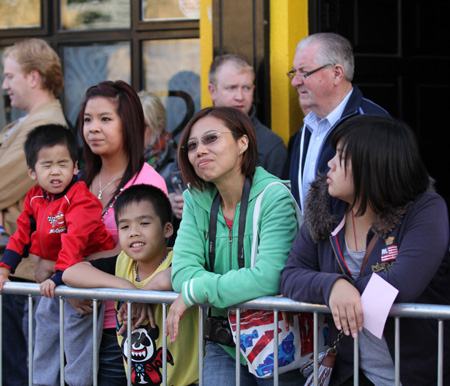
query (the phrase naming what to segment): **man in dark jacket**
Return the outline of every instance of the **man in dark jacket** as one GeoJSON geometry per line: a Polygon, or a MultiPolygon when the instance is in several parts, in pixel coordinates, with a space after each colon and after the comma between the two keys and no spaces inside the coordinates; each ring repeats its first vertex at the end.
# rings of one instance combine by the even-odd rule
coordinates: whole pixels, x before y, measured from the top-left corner
{"type": "Polygon", "coordinates": [[[357,87],[352,85],[354,70],[354,62],[353,49],[348,39],[333,33],[317,33],[303,39],[297,44],[293,65],[293,70],[287,74],[299,94],[299,103],[303,110],[310,111],[304,120],[304,124],[298,133],[290,139],[288,165],[289,167],[289,178],[292,184],[292,192],[298,203],[302,207],[311,182],[315,179],[318,173],[326,173],[328,169],[327,163],[335,155],[331,145],[331,133],[341,122],[351,116],[359,114],[372,114],[389,115],[385,110],[371,101],[364,98],[361,92],[357,87]]]}

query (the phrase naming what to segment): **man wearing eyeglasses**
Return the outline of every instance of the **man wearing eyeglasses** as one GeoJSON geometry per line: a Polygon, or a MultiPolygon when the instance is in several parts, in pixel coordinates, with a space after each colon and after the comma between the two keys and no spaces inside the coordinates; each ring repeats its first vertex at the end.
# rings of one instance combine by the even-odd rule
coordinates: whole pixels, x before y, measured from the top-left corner
{"type": "Polygon", "coordinates": [[[349,117],[360,114],[366,114],[389,115],[385,110],[371,101],[364,98],[360,90],[352,84],[354,69],[353,49],[348,39],[333,33],[317,33],[302,39],[297,45],[292,70],[287,74],[299,95],[299,102],[302,109],[309,112],[304,119],[304,124],[299,132],[291,139],[289,149],[289,178],[292,184],[292,193],[302,209],[311,182],[315,179],[318,173],[326,173],[328,169],[327,163],[335,155],[330,141],[332,132],[341,122],[349,117]]]}

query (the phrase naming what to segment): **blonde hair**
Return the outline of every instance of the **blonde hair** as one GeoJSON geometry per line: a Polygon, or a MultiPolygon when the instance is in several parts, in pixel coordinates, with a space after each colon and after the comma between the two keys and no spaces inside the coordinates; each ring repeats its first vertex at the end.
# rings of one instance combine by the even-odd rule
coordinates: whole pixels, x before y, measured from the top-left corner
{"type": "Polygon", "coordinates": [[[161,133],[165,130],[166,126],[166,112],[163,104],[160,98],[155,94],[151,92],[144,91],[140,91],[138,94],[143,108],[144,116],[146,124],[149,126],[154,137],[159,137],[161,133]]]}
{"type": "Polygon", "coordinates": [[[217,74],[222,66],[228,62],[232,63],[237,70],[241,72],[251,72],[254,81],[255,75],[254,69],[242,55],[234,54],[225,54],[220,56],[215,57],[210,67],[209,72],[209,82],[215,86],[217,86],[217,74]]]}
{"type": "Polygon", "coordinates": [[[64,84],[63,74],[60,60],[56,52],[43,40],[34,38],[21,41],[6,49],[3,57],[3,61],[9,56],[13,57],[19,64],[23,73],[27,74],[34,70],[38,72],[42,78],[41,85],[42,89],[49,90],[56,97],[59,95],[64,84]]]}

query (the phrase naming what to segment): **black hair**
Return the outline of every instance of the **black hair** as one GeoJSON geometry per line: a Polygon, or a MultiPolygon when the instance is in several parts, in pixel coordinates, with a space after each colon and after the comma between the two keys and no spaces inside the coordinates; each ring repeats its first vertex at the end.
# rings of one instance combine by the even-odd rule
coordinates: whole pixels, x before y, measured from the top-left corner
{"type": "Polygon", "coordinates": [[[221,106],[213,106],[204,108],[195,114],[187,124],[180,138],[180,145],[178,148],[178,164],[183,176],[183,180],[185,184],[190,183],[192,187],[204,191],[211,183],[206,182],[197,175],[186,151],[187,142],[189,138],[192,128],[198,121],[206,117],[212,117],[221,121],[231,132],[233,137],[236,141],[245,135],[248,137],[248,147],[243,154],[241,166],[241,173],[245,176],[253,178],[258,162],[257,140],[254,126],[248,115],[233,107],[221,106]]]}
{"type": "Polygon", "coordinates": [[[429,175],[420,155],[418,145],[414,134],[408,125],[390,117],[365,114],[353,117],[343,122],[335,131],[332,137],[332,146],[336,150],[337,144],[342,149],[341,160],[347,169],[347,162],[351,162],[355,195],[352,209],[358,201],[360,205],[358,215],[363,215],[369,205],[377,214],[392,207],[401,207],[414,200],[428,189],[430,182],[429,175]]]}
{"type": "Polygon", "coordinates": [[[122,137],[123,147],[128,159],[128,164],[113,195],[108,205],[109,206],[122,189],[134,176],[138,176],[144,164],[144,145],[145,121],[142,105],[138,96],[134,89],[124,81],[118,80],[116,81],[104,81],[87,89],[81,108],[79,115],[79,133],[83,143],[83,153],[85,165],[80,180],[85,181],[88,187],[90,187],[96,175],[100,173],[102,165],[102,161],[101,156],[94,154],[87,142],[83,132],[84,128],[85,111],[88,103],[91,99],[98,98],[106,98],[116,105],[116,111],[122,126],[122,137]]]}
{"type": "Polygon", "coordinates": [[[138,185],[133,185],[123,191],[116,200],[114,204],[115,218],[117,225],[119,221],[119,215],[123,212],[127,206],[133,203],[147,202],[151,203],[163,227],[167,223],[172,223],[172,211],[170,202],[166,194],[160,189],[154,186],[145,184],[136,184],[138,185]]]}
{"type": "Polygon", "coordinates": [[[38,154],[41,149],[52,147],[56,145],[63,145],[67,147],[71,158],[74,164],[75,165],[78,160],[78,152],[77,141],[75,137],[67,127],[57,124],[45,124],[37,127],[28,133],[24,146],[24,150],[28,167],[34,171],[36,163],[38,159],[38,154]]]}

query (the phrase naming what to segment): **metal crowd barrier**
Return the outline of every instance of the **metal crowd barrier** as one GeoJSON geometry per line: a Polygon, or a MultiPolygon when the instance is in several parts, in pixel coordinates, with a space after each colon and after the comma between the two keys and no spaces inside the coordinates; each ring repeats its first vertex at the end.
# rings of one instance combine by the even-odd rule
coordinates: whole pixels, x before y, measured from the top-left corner
{"type": "MultiPolygon", "coordinates": [[[[162,304],[163,308],[163,315],[167,315],[167,306],[174,302],[179,294],[172,292],[127,290],[103,288],[83,289],[65,286],[58,286],[55,291],[55,296],[60,298],[60,384],[64,386],[64,331],[63,326],[64,312],[62,307],[64,298],[82,298],[93,299],[94,304],[93,327],[93,342],[97,342],[97,300],[110,300],[127,302],[128,308],[128,326],[131,326],[131,306],[132,302],[162,304]]],[[[318,326],[319,314],[326,314],[331,312],[327,306],[293,301],[287,298],[279,297],[263,297],[233,306],[236,312],[237,337],[236,348],[236,385],[240,385],[240,340],[240,309],[270,310],[274,311],[274,326],[278,325],[278,311],[309,312],[313,313],[314,327],[314,385],[318,380],[318,326]]],[[[436,319],[438,324],[438,346],[437,385],[443,386],[443,344],[444,320],[450,319],[450,306],[408,303],[394,304],[389,315],[395,318],[395,386],[400,385],[400,318],[429,318],[436,319]]],[[[6,282],[2,293],[28,296],[29,311],[28,326],[28,349],[29,367],[28,382],[32,386],[33,330],[33,301],[32,296],[40,296],[39,284],[33,283],[6,282]]],[[[199,314],[199,386],[203,385],[203,324],[206,305],[198,306],[199,314]]],[[[354,385],[358,385],[359,360],[358,337],[354,341],[354,385]]],[[[163,385],[167,386],[167,341],[163,339],[163,385]]],[[[94,344],[94,372],[93,377],[95,386],[97,385],[98,352],[94,344]]],[[[278,358],[278,334],[274,330],[274,358],[278,358]]],[[[274,360],[274,385],[278,386],[278,361],[274,360]]],[[[2,354],[0,350],[0,386],[2,377],[2,354]]],[[[2,299],[0,295],[0,326],[2,322],[2,299]]],[[[128,341],[131,342],[131,329],[128,328],[127,335],[128,341]]],[[[128,357],[131,358],[131,345],[128,344],[128,357]]],[[[131,374],[131,361],[128,361],[128,374],[131,374]]],[[[164,316],[162,330],[165,332],[166,324],[164,316]]],[[[2,343],[2,331],[0,327],[0,343],[2,343]]],[[[127,385],[131,385],[131,377],[129,376],[127,385]]]]}

